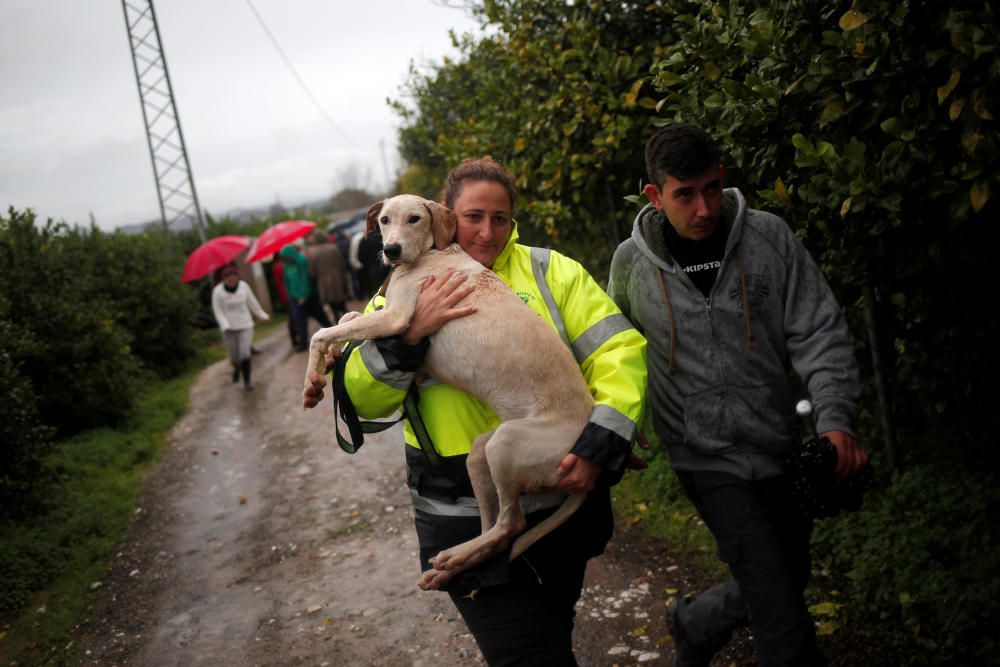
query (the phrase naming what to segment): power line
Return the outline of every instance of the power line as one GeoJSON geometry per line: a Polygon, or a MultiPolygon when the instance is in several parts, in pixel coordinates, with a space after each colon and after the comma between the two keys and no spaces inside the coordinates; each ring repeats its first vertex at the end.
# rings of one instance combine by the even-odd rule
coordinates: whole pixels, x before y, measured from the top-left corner
{"type": "Polygon", "coordinates": [[[255,6],[252,0],[246,0],[247,4],[261,27],[269,39],[272,45],[303,91],[319,112],[336,132],[340,134],[346,143],[353,148],[357,147],[346,132],[339,126],[325,110],[287,56],[274,35],[255,6]]]}

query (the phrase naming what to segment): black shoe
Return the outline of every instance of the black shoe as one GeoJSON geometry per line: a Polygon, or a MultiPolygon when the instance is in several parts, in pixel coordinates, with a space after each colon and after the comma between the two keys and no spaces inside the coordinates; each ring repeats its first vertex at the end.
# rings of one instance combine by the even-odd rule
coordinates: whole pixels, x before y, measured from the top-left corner
{"type": "Polygon", "coordinates": [[[679,619],[679,602],[675,599],[666,609],[666,624],[674,643],[675,652],[674,667],[709,667],[712,656],[695,648],[687,639],[686,633],[679,619]]]}
{"type": "Polygon", "coordinates": [[[242,361],[241,365],[244,382],[244,388],[246,392],[253,391],[251,380],[251,361],[249,358],[242,361]]]}
{"type": "Polygon", "coordinates": [[[309,349],[308,345],[297,345],[293,348],[295,352],[305,352],[309,349]]]}

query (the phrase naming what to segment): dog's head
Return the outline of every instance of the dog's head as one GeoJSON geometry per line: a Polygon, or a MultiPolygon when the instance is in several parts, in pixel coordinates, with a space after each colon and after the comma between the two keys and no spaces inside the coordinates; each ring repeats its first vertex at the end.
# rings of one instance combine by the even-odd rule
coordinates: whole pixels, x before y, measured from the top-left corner
{"type": "Polygon", "coordinates": [[[404,264],[415,261],[418,256],[432,248],[446,249],[454,240],[458,219],[450,209],[438,203],[415,196],[403,194],[374,204],[366,211],[367,235],[377,228],[382,232],[383,254],[387,263],[404,264]]]}

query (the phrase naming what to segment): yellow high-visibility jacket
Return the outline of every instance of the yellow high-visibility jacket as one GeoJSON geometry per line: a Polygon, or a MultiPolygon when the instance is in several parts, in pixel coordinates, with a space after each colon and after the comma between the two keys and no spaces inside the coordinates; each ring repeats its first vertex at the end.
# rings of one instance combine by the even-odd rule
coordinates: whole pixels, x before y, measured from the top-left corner
{"type": "MultiPolygon", "coordinates": [[[[580,264],[554,251],[519,245],[516,228],[492,269],[539,316],[555,330],[575,355],[596,403],[589,422],[572,452],[603,467],[602,484],[615,484],[623,472],[642,413],[646,386],[646,341],[580,264]]],[[[423,568],[428,569],[427,558],[466,539],[440,524],[467,517],[471,538],[479,531],[478,511],[465,468],[465,459],[476,436],[499,426],[498,418],[487,405],[465,392],[429,378],[419,386],[419,411],[442,464],[434,467],[428,463],[408,422],[405,429],[409,486],[417,516],[423,568]],[[434,525],[432,530],[421,530],[421,520],[434,525]]],[[[410,348],[397,339],[390,353],[387,341],[365,341],[346,362],[345,387],[361,419],[388,417],[399,409],[416,373],[398,369],[399,348],[410,348]]],[[[560,505],[562,494],[537,494],[521,498],[526,515],[560,505]]],[[[608,524],[606,535],[584,557],[600,554],[611,532],[608,524]]],[[[383,297],[376,297],[367,307],[368,312],[384,305],[383,297]]]]}

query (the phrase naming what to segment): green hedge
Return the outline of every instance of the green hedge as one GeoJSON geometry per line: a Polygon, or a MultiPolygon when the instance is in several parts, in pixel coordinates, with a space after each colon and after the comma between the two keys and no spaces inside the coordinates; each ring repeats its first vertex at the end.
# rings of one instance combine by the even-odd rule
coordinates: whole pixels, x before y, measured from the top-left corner
{"type": "Polygon", "coordinates": [[[104,233],[94,227],[83,229],[49,221],[39,225],[32,211],[10,209],[6,218],[0,217],[0,350],[0,385],[6,398],[0,412],[6,437],[0,455],[0,514],[16,514],[29,508],[33,497],[29,491],[46,478],[41,462],[52,437],[64,437],[89,429],[118,424],[133,412],[138,392],[149,377],[175,375],[193,355],[191,320],[197,306],[195,293],[178,281],[184,258],[175,239],[159,232],[134,236],[104,233]]]}
{"type": "Polygon", "coordinates": [[[402,112],[401,151],[409,164],[400,186],[433,195],[445,171],[463,158],[489,153],[513,169],[525,194],[518,217],[529,242],[556,246],[581,259],[599,277],[606,275],[613,235],[623,239],[636,208],[617,205],[646,177],[640,149],[653,127],[680,120],[699,124],[719,138],[725,150],[728,183],[740,187],[753,205],[783,215],[816,258],[847,312],[864,378],[863,441],[883,476],[884,488],[871,499],[865,513],[819,524],[816,556],[854,574],[845,587],[867,627],[902,629],[933,646],[948,647],[970,664],[994,659],[977,616],[994,619],[999,612],[993,582],[1000,581],[999,528],[980,518],[994,515],[1000,451],[990,443],[1000,428],[1000,349],[991,341],[1000,327],[1000,314],[989,295],[999,236],[1000,159],[996,118],[1000,111],[1000,36],[996,4],[983,0],[949,2],[759,0],[638,2],[533,0],[485,0],[469,4],[488,30],[483,38],[457,38],[462,58],[414,72],[402,112]],[[876,371],[881,370],[898,438],[900,471],[889,473],[875,384],[876,371]],[[881,369],[872,362],[872,340],[880,343],[881,369]]]}

